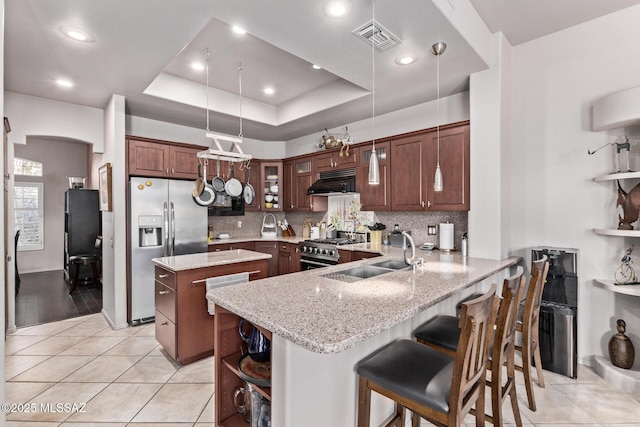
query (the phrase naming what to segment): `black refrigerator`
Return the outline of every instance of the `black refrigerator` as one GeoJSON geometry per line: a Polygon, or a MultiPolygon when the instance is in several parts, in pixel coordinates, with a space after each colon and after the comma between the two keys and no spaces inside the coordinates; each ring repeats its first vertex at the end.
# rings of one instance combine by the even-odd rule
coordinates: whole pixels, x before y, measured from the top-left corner
{"type": "MultiPolygon", "coordinates": [[[[68,189],[65,193],[65,201],[64,205],[65,209],[64,240],[64,273],[65,279],[68,283],[73,272],[69,270],[69,257],[76,255],[91,254],[95,253],[95,244],[96,236],[101,235],[101,219],[99,207],[99,196],[97,190],[81,189],[68,189]]],[[[93,278],[93,274],[90,266],[81,265],[78,277],[80,281],[86,281],[93,278]]]]}

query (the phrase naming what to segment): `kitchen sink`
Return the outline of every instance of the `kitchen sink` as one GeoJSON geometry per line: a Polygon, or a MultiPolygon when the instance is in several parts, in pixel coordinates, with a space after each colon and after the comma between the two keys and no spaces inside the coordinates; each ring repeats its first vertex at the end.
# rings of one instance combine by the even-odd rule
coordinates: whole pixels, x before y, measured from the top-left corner
{"type": "Polygon", "coordinates": [[[404,269],[410,267],[402,260],[391,259],[391,260],[382,261],[380,262],[371,264],[372,268],[373,266],[387,269],[398,270],[404,269]]]}
{"type": "Polygon", "coordinates": [[[364,279],[375,277],[384,274],[393,272],[395,270],[388,268],[384,268],[371,265],[364,265],[334,272],[321,275],[324,277],[345,282],[353,282],[364,279]]]}

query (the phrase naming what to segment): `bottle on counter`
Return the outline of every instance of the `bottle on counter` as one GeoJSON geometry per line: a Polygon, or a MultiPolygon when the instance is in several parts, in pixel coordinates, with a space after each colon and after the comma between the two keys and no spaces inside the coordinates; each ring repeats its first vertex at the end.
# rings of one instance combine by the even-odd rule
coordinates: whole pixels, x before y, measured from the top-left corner
{"type": "Polygon", "coordinates": [[[462,245],[461,243],[462,251],[462,255],[463,257],[467,257],[468,255],[468,234],[466,233],[464,233],[462,239],[462,245]]]}

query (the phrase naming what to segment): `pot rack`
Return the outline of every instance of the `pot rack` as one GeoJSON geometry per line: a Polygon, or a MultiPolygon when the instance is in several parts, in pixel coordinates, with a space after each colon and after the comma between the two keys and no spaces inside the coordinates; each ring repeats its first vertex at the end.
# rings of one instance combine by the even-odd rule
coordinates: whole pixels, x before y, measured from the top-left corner
{"type": "Polygon", "coordinates": [[[209,126],[209,52],[207,48],[205,57],[206,61],[206,111],[207,127],[205,137],[213,139],[209,149],[197,153],[197,158],[201,158],[234,162],[247,162],[247,167],[252,156],[243,152],[240,146],[243,142],[242,115],[242,64],[240,63],[238,67],[239,96],[240,102],[240,110],[239,114],[240,122],[240,132],[237,137],[211,132],[209,126]],[[220,144],[220,140],[232,143],[229,150],[224,150],[220,144]]]}

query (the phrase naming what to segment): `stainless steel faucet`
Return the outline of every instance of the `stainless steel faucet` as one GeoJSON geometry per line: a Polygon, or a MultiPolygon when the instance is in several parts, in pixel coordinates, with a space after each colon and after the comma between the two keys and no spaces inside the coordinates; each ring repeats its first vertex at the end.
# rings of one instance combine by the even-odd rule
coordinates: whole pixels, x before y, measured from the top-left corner
{"type": "Polygon", "coordinates": [[[417,265],[424,266],[424,258],[416,258],[415,248],[415,244],[410,234],[404,231],[401,233],[404,237],[403,242],[403,250],[404,260],[406,264],[412,266],[413,270],[415,271],[417,265]],[[407,246],[407,239],[409,243],[411,248],[411,257],[407,258],[406,252],[407,246]]]}

